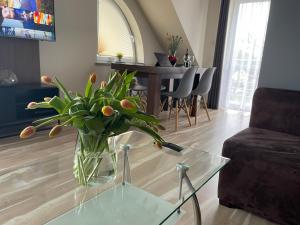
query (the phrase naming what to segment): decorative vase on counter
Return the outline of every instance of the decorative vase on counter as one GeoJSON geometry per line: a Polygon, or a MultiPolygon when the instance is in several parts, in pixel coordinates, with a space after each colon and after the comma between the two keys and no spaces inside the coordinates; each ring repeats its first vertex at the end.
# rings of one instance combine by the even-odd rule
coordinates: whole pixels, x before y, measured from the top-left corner
{"type": "Polygon", "coordinates": [[[175,54],[171,54],[168,56],[169,60],[172,65],[172,66],[176,66],[177,61],[176,52],[175,54]]]}
{"type": "Polygon", "coordinates": [[[177,60],[176,53],[179,47],[183,41],[182,37],[178,35],[169,35],[167,32],[167,39],[169,43],[168,50],[169,48],[169,59],[170,63],[174,66],[176,66],[177,60]]]}
{"type": "Polygon", "coordinates": [[[94,186],[103,183],[105,183],[116,178],[117,168],[117,156],[115,142],[115,138],[113,137],[110,138],[106,136],[92,132],[86,133],[79,131],[78,133],[76,146],[75,151],[73,173],[75,178],[79,184],[86,186],[94,186]]]}

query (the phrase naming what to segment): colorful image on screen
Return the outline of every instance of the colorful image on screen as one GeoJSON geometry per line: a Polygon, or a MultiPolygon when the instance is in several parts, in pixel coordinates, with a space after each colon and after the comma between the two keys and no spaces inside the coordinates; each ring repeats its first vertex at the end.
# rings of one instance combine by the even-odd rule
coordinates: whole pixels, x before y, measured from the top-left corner
{"type": "Polygon", "coordinates": [[[0,0],[0,36],[11,37],[17,37],[22,38],[44,40],[51,41],[55,41],[55,30],[54,7],[54,0],[0,0]]]}

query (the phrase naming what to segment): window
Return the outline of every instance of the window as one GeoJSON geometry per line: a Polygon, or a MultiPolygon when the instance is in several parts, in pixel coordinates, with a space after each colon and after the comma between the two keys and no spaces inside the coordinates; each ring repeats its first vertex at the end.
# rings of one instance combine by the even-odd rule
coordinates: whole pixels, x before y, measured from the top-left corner
{"type": "Polygon", "coordinates": [[[220,103],[224,108],[246,112],[250,112],[252,104],[252,99],[254,92],[257,87],[263,53],[265,39],[269,15],[271,0],[235,0],[231,2],[232,18],[228,27],[223,66],[220,103]]]}
{"type": "Polygon", "coordinates": [[[114,61],[117,53],[123,53],[123,61],[132,62],[136,62],[136,50],[134,38],[131,28],[124,14],[118,4],[113,0],[99,0],[98,19],[99,17],[98,26],[98,60],[101,62],[109,62],[114,61]]]}

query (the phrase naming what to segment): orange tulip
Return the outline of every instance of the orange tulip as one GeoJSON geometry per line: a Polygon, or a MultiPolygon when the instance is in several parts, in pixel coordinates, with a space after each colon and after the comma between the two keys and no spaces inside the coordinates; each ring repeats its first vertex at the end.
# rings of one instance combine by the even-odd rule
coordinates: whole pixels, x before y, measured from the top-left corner
{"type": "Polygon", "coordinates": [[[131,102],[126,99],[123,99],[120,103],[121,107],[124,109],[131,110],[135,108],[135,105],[131,102]]]}
{"type": "Polygon", "coordinates": [[[25,130],[24,128],[20,134],[20,138],[24,139],[27,138],[31,137],[32,136],[36,133],[36,128],[33,126],[28,126],[30,127],[26,127],[25,130]]]}
{"type": "Polygon", "coordinates": [[[43,75],[41,78],[41,82],[44,84],[48,85],[53,83],[52,78],[51,77],[47,75],[43,75]]]}
{"type": "Polygon", "coordinates": [[[36,102],[31,102],[27,105],[27,109],[36,109],[38,105],[36,102]]]}
{"type": "Polygon", "coordinates": [[[53,127],[49,133],[49,137],[52,138],[56,136],[60,133],[61,133],[61,132],[63,128],[61,125],[57,125],[53,127]]]}
{"type": "Polygon", "coordinates": [[[100,85],[101,90],[102,89],[106,87],[107,86],[107,82],[106,81],[102,81],[100,85]]]}
{"type": "Polygon", "coordinates": [[[97,78],[95,73],[93,73],[92,75],[91,73],[89,80],[90,78],[90,80],[93,85],[96,81],[96,77],[97,78]]]}
{"type": "Polygon", "coordinates": [[[102,111],[103,115],[108,117],[112,115],[114,113],[114,109],[110,106],[104,106],[103,108],[102,106],[102,111]]]}

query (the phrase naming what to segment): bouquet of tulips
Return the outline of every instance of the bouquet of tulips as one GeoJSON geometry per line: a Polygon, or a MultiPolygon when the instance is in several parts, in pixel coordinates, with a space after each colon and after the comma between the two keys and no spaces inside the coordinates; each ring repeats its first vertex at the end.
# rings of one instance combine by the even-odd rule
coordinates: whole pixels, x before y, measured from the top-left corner
{"type": "Polygon", "coordinates": [[[158,119],[139,110],[141,102],[139,97],[135,96],[129,96],[129,89],[135,74],[134,72],[130,73],[125,72],[122,74],[117,72],[110,74],[108,82],[102,81],[100,85],[96,87],[96,74],[91,74],[87,82],[84,94],[77,93],[73,94],[67,91],[63,84],[56,78],[53,79],[48,76],[41,76],[42,83],[57,86],[63,95],[62,97],[55,96],[51,98],[46,97],[43,102],[32,102],[28,104],[27,109],[32,110],[39,108],[53,109],[58,113],[56,115],[34,121],[32,126],[25,128],[20,135],[21,138],[28,138],[34,135],[37,129],[49,125],[53,126],[49,134],[51,138],[59,134],[65,126],[70,126],[78,129],[78,134],[80,153],[75,160],[74,170],[74,174],[80,184],[87,185],[91,179],[97,175],[97,170],[102,159],[99,157],[96,162],[87,156],[92,154],[95,159],[95,154],[99,156],[108,150],[108,139],[126,132],[132,127],[139,129],[153,137],[158,145],[164,141],[158,133],[158,129],[165,129],[160,123],[158,119]]]}

